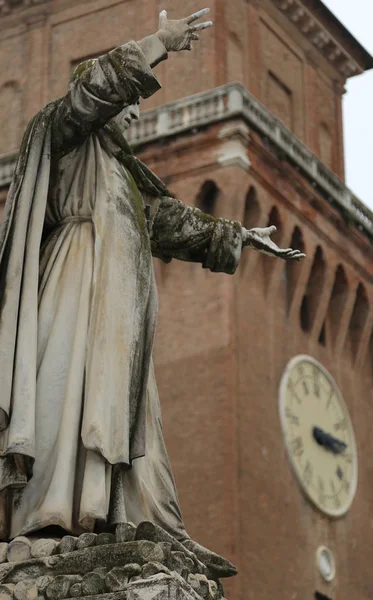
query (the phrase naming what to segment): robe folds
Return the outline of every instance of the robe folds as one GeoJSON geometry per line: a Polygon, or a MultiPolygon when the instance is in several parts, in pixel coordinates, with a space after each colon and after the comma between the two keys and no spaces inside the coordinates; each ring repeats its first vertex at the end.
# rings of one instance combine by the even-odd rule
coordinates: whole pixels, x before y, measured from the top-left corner
{"type": "Polygon", "coordinates": [[[140,45],[132,41],[99,58],[74,81],[65,97],[48,105],[31,121],[25,133],[0,232],[0,534],[3,539],[36,531],[49,525],[57,525],[74,534],[123,521],[152,520],[180,538],[186,537],[172,474],[163,439],[160,409],[151,358],[157,311],[157,296],[152,263],[152,254],[168,262],[173,258],[199,262],[210,270],[233,273],[238,263],[242,244],[240,223],[208,216],[171,197],[164,183],[131,153],[127,143],[110,119],[140,96],[147,98],[161,86],[150,68],[163,58],[164,47],[154,40],[154,60],[149,64],[140,45]]]}

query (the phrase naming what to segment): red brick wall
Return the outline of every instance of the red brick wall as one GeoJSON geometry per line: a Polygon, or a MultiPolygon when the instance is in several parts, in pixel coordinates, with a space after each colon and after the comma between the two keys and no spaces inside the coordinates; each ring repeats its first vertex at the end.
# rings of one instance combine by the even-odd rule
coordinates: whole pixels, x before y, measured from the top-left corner
{"type": "MultiPolygon", "coordinates": [[[[284,22],[284,17],[267,2],[261,9],[257,2],[212,0],[210,4],[215,25],[214,29],[204,33],[192,52],[171,56],[169,61],[156,68],[164,88],[155,97],[143,103],[144,109],[211,88],[229,81],[240,81],[317,153],[325,159],[337,174],[343,177],[343,141],[340,132],[340,101],[343,85],[340,76],[326,68],[324,60],[301,35],[296,27],[284,22]]],[[[69,0],[54,0],[32,7],[27,11],[0,18],[0,118],[3,125],[0,143],[0,154],[12,150],[19,143],[23,128],[28,120],[44,103],[65,93],[73,63],[88,56],[99,54],[130,39],[137,39],[156,31],[159,6],[154,0],[128,0],[124,2],[97,0],[87,3],[74,3],[69,0]]],[[[181,2],[164,2],[170,17],[191,13],[200,7],[197,0],[185,0],[181,2]]]]}
{"type": "Polygon", "coordinates": [[[160,297],[160,310],[155,357],[166,437],[188,530],[201,542],[230,557],[240,567],[239,577],[227,583],[227,596],[243,598],[312,598],[316,589],[333,599],[346,600],[352,597],[367,600],[373,596],[368,548],[372,542],[371,519],[373,496],[369,435],[373,410],[372,393],[373,254],[368,240],[347,226],[337,212],[288,163],[280,162],[252,132],[249,153],[253,165],[248,173],[237,167],[221,168],[210,163],[219,142],[217,126],[195,136],[148,148],[142,157],[168,180],[174,193],[192,205],[206,179],[214,181],[219,189],[215,213],[262,226],[276,221],[279,243],[288,246],[292,241],[305,248],[309,260],[293,267],[247,250],[235,276],[206,273],[199,266],[175,262],[165,266],[157,261],[156,272],[160,297]],[[334,521],[323,516],[303,498],[287,459],[278,414],[278,386],[288,359],[299,353],[310,354],[323,363],[340,386],[353,421],[359,453],[359,482],[356,497],[348,515],[334,521]],[[313,293],[308,332],[301,328],[300,307],[308,285],[315,253],[325,261],[324,277],[310,283],[313,293]],[[333,551],[337,566],[337,577],[331,585],[323,582],[315,566],[316,547],[325,544],[333,551]],[[363,286],[368,301],[357,300],[363,286]],[[324,323],[326,341],[319,340],[324,323]],[[346,281],[340,285],[342,267],[346,281]],[[337,271],[339,286],[334,286],[337,271]]]}

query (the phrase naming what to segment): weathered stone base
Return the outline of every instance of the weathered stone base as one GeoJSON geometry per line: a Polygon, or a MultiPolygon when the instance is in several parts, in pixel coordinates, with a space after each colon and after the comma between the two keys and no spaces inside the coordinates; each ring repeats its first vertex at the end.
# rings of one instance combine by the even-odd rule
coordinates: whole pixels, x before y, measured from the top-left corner
{"type": "MultiPolygon", "coordinates": [[[[85,598],[85,600],[200,600],[201,596],[184,580],[180,576],[178,577],[175,573],[170,575],[160,573],[145,579],[139,579],[128,584],[125,590],[115,593],[91,596],[85,598]]],[[[215,596],[208,595],[210,598],[215,596]]]]}
{"type": "Polygon", "coordinates": [[[222,585],[194,555],[161,529],[150,523],[142,523],[136,528],[126,522],[117,526],[115,534],[109,533],[96,534],[86,533],[78,537],[66,536],[58,542],[52,539],[39,539],[33,542],[24,537],[17,538],[8,544],[0,544],[0,600],[62,600],[83,597],[87,600],[161,600],[165,599],[190,600],[220,600],[224,597],[222,585]]]}

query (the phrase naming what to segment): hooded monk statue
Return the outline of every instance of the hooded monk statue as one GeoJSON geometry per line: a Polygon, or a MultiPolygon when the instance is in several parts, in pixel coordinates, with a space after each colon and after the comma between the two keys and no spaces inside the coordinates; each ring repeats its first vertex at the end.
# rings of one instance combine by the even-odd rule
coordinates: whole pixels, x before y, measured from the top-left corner
{"type": "Polygon", "coordinates": [[[43,535],[50,527],[76,535],[90,531],[111,531],[116,523],[151,521],[165,530],[217,571],[221,577],[236,573],[232,564],[192,540],[185,531],[172,473],[163,439],[160,410],[152,363],[152,350],[157,311],[157,297],[151,257],[199,262],[213,272],[235,273],[244,246],[286,259],[298,260],[304,256],[296,250],[278,248],[270,237],[275,228],[245,230],[240,223],[210,216],[173,198],[164,183],[132,154],[123,132],[139,114],[139,98],[147,98],[161,88],[152,69],[171,52],[191,50],[191,42],[213,23],[197,21],[208,12],[207,8],[180,20],[169,20],[165,11],[161,11],[158,32],[137,42],[131,41],[77,67],[66,95],[43,108],[29,123],[22,142],[0,232],[0,538],[6,541],[20,535],[43,535]]]}

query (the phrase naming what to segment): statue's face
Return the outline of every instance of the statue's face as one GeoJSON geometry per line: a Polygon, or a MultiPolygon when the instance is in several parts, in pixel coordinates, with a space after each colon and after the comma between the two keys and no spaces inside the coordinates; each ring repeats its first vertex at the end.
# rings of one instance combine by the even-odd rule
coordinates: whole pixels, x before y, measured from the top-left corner
{"type": "Polygon", "coordinates": [[[139,99],[137,103],[130,105],[126,107],[112,119],[123,133],[130,125],[133,120],[139,120],[139,99]]]}

